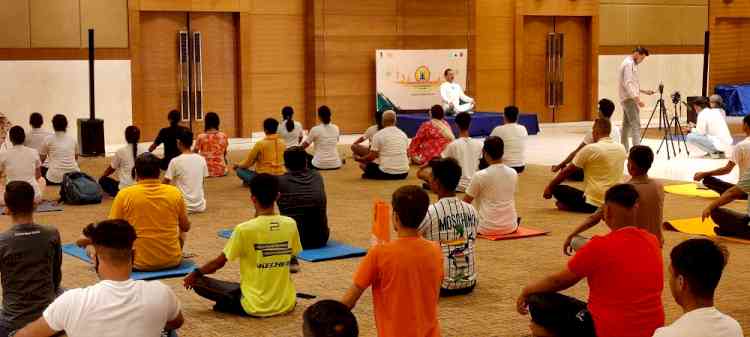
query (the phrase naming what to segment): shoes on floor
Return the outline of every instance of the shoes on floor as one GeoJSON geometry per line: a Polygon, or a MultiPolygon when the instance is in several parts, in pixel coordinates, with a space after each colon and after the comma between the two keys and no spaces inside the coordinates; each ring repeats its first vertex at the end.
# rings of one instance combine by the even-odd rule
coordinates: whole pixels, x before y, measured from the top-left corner
{"type": "Polygon", "coordinates": [[[714,152],[716,153],[711,153],[710,156],[711,159],[725,159],[726,157],[725,153],[723,152],[714,152]]]}

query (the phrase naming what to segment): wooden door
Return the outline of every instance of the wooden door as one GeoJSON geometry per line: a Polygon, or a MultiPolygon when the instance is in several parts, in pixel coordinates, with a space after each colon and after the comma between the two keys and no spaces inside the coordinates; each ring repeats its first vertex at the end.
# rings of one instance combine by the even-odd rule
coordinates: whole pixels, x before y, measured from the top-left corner
{"type": "Polygon", "coordinates": [[[546,64],[547,62],[546,49],[547,37],[549,33],[554,32],[554,18],[543,16],[526,16],[524,19],[524,40],[523,53],[522,78],[519,107],[525,112],[532,112],[537,113],[540,122],[554,122],[554,117],[553,110],[547,106],[545,95],[546,64]]]}
{"type": "Polygon", "coordinates": [[[590,71],[590,48],[589,17],[555,17],[555,32],[564,34],[563,62],[563,104],[555,112],[555,122],[570,122],[587,120],[590,115],[589,98],[591,94],[589,87],[590,71]]]}

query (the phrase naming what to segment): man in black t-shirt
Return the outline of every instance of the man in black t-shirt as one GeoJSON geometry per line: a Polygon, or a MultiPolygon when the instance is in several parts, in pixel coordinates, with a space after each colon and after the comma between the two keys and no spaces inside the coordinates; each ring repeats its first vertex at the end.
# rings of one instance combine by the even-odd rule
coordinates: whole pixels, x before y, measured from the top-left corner
{"type": "Polygon", "coordinates": [[[34,189],[29,183],[21,181],[12,181],[6,186],[5,199],[8,214],[12,217],[12,226],[6,231],[0,234],[0,276],[2,280],[3,299],[0,314],[0,337],[7,337],[9,333],[21,328],[40,317],[45,309],[60,293],[62,255],[59,231],[53,227],[35,224],[33,220],[34,202],[34,189]]]}
{"type": "Polygon", "coordinates": [[[164,153],[160,167],[162,170],[166,170],[171,160],[181,154],[181,152],[177,146],[177,135],[182,131],[188,129],[180,125],[181,117],[181,113],[176,110],[171,110],[168,115],[170,126],[165,128],[162,128],[153,143],[149,148],[149,152],[153,152],[157,147],[163,144],[164,146],[164,153]]]}

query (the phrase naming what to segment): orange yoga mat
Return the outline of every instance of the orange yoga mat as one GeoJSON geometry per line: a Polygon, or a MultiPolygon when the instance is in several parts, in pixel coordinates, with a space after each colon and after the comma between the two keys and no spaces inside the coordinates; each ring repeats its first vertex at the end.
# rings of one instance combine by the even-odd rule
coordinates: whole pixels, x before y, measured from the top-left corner
{"type": "Polygon", "coordinates": [[[519,227],[517,231],[513,233],[504,235],[485,235],[479,234],[478,237],[481,238],[494,241],[516,239],[532,237],[545,235],[549,233],[549,231],[541,230],[532,228],[524,227],[519,227]]]}

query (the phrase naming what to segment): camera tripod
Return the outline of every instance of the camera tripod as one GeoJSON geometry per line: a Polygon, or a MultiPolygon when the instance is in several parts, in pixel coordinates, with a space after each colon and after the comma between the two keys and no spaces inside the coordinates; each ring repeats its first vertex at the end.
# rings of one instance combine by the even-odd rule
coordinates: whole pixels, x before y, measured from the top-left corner
{"type": "Polygon", "coordinates": [[[684,134],[680,120],[682,108],[681,102],[679,100],[679,95],[675,101],[673,98],[674,109],[674,113],[671,120],[666,118],[666,108],[665,111],[664,118],[666,121],[666,126],[663,128],[664,134],[656,153],[658,155],[664,145],[666,145],[667,159],[671,160],[670,151],[670,144],[672,148],[672,156],[677,157],[678,151],[681,155],[683,146],[688,157],[690,155],[686,141],[686,135],[684,134]],[[675,147],[675,137],[677,144],[675,147]]]}

